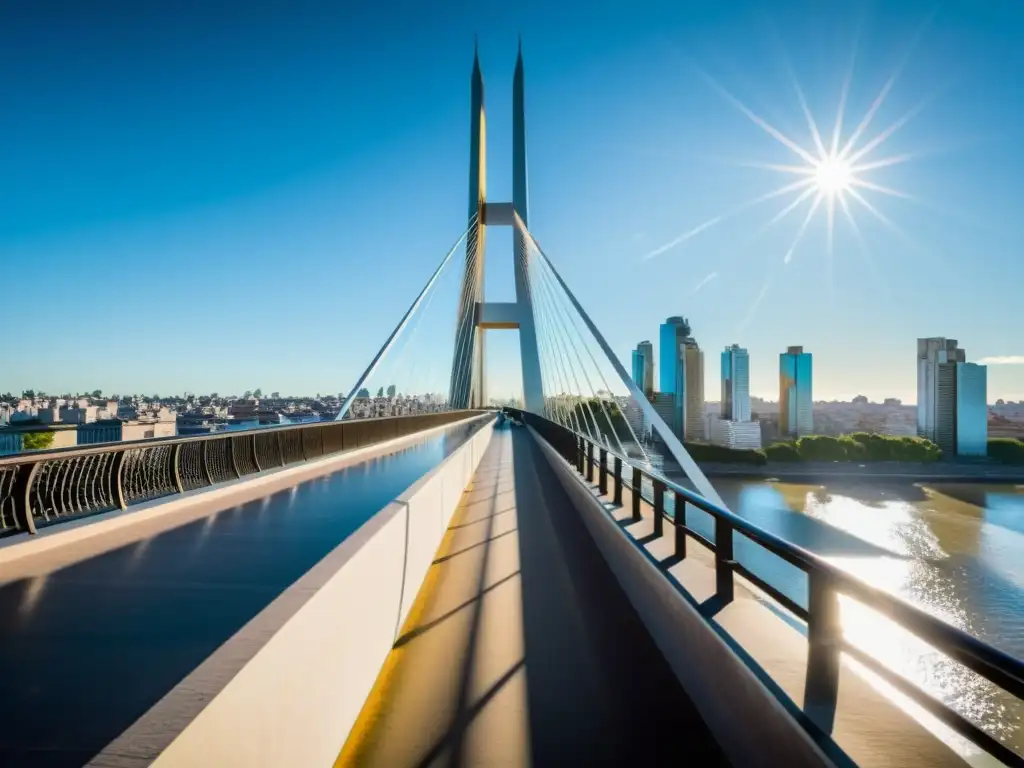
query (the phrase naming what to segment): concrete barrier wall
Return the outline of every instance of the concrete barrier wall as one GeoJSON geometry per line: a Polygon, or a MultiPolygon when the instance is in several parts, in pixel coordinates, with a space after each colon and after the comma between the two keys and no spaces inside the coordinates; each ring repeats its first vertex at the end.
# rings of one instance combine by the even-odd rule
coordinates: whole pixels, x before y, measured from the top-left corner
{"type": "Polygon", "coordinates": [[[491,424],[485,424],[471,439],[358,530],[230,640],[90,764],[104,766],[154,765],[161,766],[329,766],[335,760],[373,685],[434,558],[453,513],[493,435],[491,424]]]}
{"type": "Polygon", "coordinates": [[[623,531],[579,475],[531,428],[530,430],[602,554],[649,632],[734,766],[829,766],[833,764],[774,696],[696,610],[623,531]]]}

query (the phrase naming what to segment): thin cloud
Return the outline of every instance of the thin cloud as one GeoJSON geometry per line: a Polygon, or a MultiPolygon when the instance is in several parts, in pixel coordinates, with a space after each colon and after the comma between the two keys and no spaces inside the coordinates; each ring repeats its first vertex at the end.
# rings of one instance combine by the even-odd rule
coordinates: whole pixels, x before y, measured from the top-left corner
{"type": "Polygon", "coordinates": [[[717,272],[713,272],[703,278],[695,287],[692,292],[691,295],[695,294],[699,291],[710,282],[716,278],[717,278],[718,274],[717,272]]]}
{"type": "Polygon", "coordinates": [[[977,361],[981,364],[990,365],[1024,365],[1024,355],[1012,355],[1008,356],[995,356],[985,357],[977,361]]]}

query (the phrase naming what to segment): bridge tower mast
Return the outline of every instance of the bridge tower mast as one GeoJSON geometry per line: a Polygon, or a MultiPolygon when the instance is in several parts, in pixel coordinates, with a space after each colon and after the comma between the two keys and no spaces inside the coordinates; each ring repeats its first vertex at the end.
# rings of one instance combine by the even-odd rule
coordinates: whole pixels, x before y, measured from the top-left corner
{"type": "Polygon", "coordinates": [[[511,203],[488,203],[486,195],[486,125],[482,75],[477,51],[475,51],[471,85],[471,121],[469,189],[469,216],[470,232],[467,238],[465,269],[461,292],[451,379],[452,404],[456,407],[481,407],[486,405],[486,390],[484,355],[484,332],[495,329],[518,329],[525,409],[537,413],[544,413],[543,391],[530,284],[527,274],[527,261],[530,257],[523,235],[517,229],[514,234],[514,266],[516,301],[504,303],[484,301],[485,236],[487,226],[513,226],[516,212],[524,222],[528,223],[528,197],[525,116],[525,96],[522,51],[520,42],[513,83],[513,198],[511,203]]]}

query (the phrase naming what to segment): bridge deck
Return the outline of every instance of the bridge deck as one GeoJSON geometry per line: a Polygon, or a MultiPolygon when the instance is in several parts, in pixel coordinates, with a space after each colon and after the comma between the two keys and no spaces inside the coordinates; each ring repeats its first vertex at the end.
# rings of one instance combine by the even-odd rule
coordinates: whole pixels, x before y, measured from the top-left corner
{"type": "Polygon", "coordinates": [[[0,572],[0,766],[81,766],[123,731],[299,577],[377,511],[464,441],[472,427],[455,427],[411,445],[379,455],[231,509],[210,509],[204,517],[155,533],[146,533],[147,525],[139,522],[128,532],[135,540],[110,547],[104,535],[63,547],[49,554],[2,565],[0,572]]]}
{"type": "Polygon", "coordinates": [[[577,517],[556,477],[525,431],[499,429],[455,515],[417,601],[337,764],[394,766],[504,764],[616,764],[674,760],[700,765],[724,764],[721,753],[577,517]]]}

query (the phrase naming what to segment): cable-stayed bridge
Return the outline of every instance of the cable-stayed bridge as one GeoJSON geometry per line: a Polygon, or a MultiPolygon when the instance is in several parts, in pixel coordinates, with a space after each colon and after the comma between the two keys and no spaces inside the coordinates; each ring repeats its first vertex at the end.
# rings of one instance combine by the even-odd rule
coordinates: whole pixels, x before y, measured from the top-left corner
{"type": "Polygon", "coordinates": [[[0,643],[0,764],[33,766],[690,764],[695,765],[1022,765],[1020,733],[993,727],[984,700],[934,695],[849,640],[843,630],[851,601],[918,639],[988,690],[1024,699],[1024,663],[858,579],[823,558],[734,514],[628,374],[529,226],[524,69],[520,51],[513,80],[512,201],[487,199],[484,86],[478,60],[472,68],[468,223],[329,422],[38,452],[0,459],[0,608],[4,629],[0,643]],[[518,332],[523,409],[488,410],[486,335],[518,332]],[[494,303],[483,294],[489,227],[512,228],[515,301],[494,303]],[[805,574],[806,593],[797,600],[748,565],[752,547],[805,574]]]}

